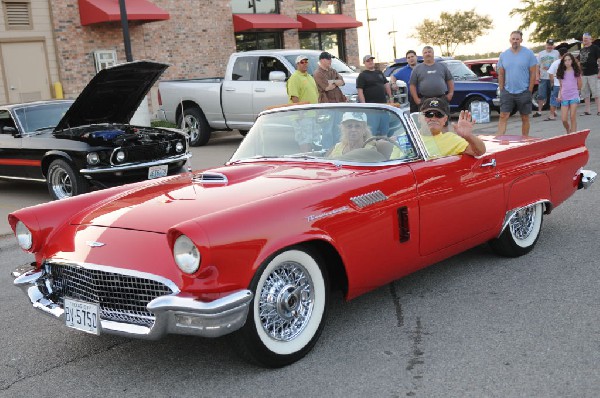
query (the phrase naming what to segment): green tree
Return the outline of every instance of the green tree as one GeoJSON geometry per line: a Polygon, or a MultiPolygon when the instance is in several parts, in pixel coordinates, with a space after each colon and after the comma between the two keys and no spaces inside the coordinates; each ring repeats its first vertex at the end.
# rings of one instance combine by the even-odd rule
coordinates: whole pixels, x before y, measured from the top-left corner
{"type": "Polygon", "coordinates": [[[472,43],[487,30],[489,30],[493,22],[491,18],[477,14],[474,10],[453,13],[443,12],[440,14],[439,21],[434,21],[426,18],[421,24],[416,27],[416,33],[411,36],[417,39],[422,43],[440,47],[443,55],[452,56],[459,44],[468,44],[472,43]]]}
{"type": "Polygon", "coordinates": [[[523,20],[521,29],[533,27],[530,41],[542,42],[550,38],[563,39],[576,38],[581,37],[582,33],[587,32],[591,33],[594,38],[600,36],[600,26],[598,22],[600,19],[600,0],[521,0],[522,7],[511,10],[510,15],[512,16],[520,14],[523,20]]]}

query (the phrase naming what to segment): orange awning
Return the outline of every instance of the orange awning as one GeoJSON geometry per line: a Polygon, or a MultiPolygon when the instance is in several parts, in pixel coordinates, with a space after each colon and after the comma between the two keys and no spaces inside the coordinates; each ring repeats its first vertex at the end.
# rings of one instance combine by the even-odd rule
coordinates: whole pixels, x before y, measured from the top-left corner
{"type": "MultiPolygon", "coordinates": [[[[119,21],[121,20],[119,0],[79,0],[79,9],[81,25],[87,25],[104,22],[119,21]]],[[[128,21],[156,21],[169,19],[169,13],[161,8],[146,0],[125,0],[128,21]]]]}
{"type": "Polygon", "coordinates": [[[234,32],[261,30],[277,30],[296,29],[301,27],[301,23],[289,17],[279,14],[234,14],[233,17],[234,32]]]}
{"type": "Polygon", "coordinates": [[[361,22],[349,16],[341,14],[298,14],[297,17],[298,21],[302,24],[301,30],[338,30],[354,28],[362,26],[361,22]]]}

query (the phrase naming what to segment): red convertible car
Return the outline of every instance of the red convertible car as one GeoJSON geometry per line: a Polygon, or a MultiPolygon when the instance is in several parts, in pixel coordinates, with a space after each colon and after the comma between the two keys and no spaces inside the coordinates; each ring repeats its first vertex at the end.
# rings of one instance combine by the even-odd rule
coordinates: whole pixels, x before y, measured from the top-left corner
{"type": "Polygon", "coordinates": [[[222,167],[121,186],[16,211],[8,216],[20,248],[35,255],[35,263],[14,270],[15,284],[25,292],[35,308],[59,320],[68,327],[97,335],[107,333],[154,340],[169,333],[213,337],[231,334],[232,341],[243,357],[269,367],[285,366],[305,356],[315,344],[324,326],[331,289],[341,289],[347,300],[487,241],[500,256],[520,256],[531,251],[539,237],[543,218],[575,192],[592,184],[596,174],[583,168],[589,157],[585,142],[590,130],[544,139],[509,136],[483,136],[488,151],[480,157],[461,155],[439,157],[427,146],[415,120],[398,108],[377,104],[326,104],[293,106],[263,112],[229,162],[222,167]],[[338,144],[339,124],[350,121],[363,132],[364,144],[345,151],[344,130],[338,144]],[[366,121],[385,120],[389,128],[387,136],[371,137],[366,121]]]}

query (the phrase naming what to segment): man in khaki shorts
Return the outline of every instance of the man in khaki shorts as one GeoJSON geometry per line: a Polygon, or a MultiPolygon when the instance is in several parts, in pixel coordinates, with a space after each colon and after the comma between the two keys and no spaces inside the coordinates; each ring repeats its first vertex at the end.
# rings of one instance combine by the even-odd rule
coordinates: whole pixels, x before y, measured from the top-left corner
{"type": "Polygon", "coordinates": [[[580,62],[583,70],[581,94],[584,99],[585,105],[585,110],[582,116],[591,114],[590,94],[594,99],[597,106],[597,115],[600,116],[600,104],[598,90],[598,79],[600,78],[598,62],[600,58],[600,48],[592,43],[592,36],[588,33],[583,33],[583,46],[580,51],[580,62]]]}

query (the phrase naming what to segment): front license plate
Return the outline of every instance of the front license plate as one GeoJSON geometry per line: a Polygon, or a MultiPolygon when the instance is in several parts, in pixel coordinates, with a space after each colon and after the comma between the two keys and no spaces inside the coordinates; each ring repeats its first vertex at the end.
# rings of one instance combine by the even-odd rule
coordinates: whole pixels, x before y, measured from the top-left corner
{"type": "Polygon", "coordinates": [[[148,179],[152,179],[167,176],[168,172],[168,165],[160,165],[158,166],[153,166],[149,167],[148,175],[148,179]]]}
{"type": "Polygon", "coordinates": [[[86,302],[65,298],[64,301],[64,313],[66,326],[80,330],[85,332],[99,335],[99,322],[98,313],[99,308],[98,304],[86,302]]]}

